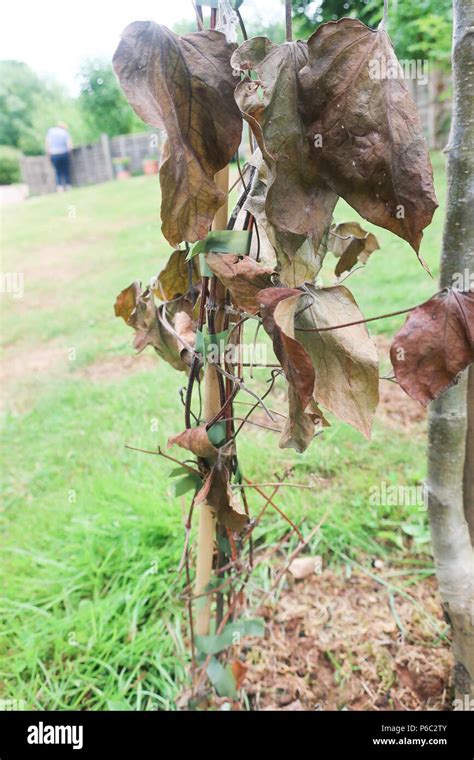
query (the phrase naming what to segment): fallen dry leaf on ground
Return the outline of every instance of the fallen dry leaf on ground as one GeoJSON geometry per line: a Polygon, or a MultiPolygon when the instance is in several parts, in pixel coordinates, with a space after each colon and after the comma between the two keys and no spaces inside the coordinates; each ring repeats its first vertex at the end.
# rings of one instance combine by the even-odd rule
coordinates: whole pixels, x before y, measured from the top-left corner
{"type": "Polygon", "coordinates": [[[319,557],[308,557],[297,557],[291,562],[288,568],[289,571],[294,578],[300,580],[307,578],[316,572],[317,567],[319,567],[319,557]]]}

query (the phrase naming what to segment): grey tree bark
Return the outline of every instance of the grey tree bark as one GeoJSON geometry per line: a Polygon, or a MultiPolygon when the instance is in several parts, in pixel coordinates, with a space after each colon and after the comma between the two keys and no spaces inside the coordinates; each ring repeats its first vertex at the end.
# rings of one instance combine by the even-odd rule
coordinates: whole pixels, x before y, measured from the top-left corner
{"type": "MultiPolygon", "coordinates": [[[[472,546],[474,546],[474,364],[469,368],[468,389],[468,402],[467,406],[468,418],[468,423],[466,441],[466,455],[464,469],[464,505],[465,517],[469,527],[472,546]]],[[[472,287],[474,288],[474,278],[472,287]]]]}
{"type": "MultiPolygon", "coordinates": [[[[453,674],[457,709],[474,709],[474,659],[474,555],[471,537],[474,533],[473,513],[472,494],[474,458],[474,442],[473,385],[472,368],[468,394],[468,372],[464,373],[458,384],[443,394],[430,407],[429,421],[428,504],[433,550],[440,592],[446,615],[452,627],[454,663],[453,674]],[[468,399],[470,410],[468,425],[468,399]]],[[[440,287],[450,287],[463,274],[467,289],[474,272],[474,0],[453,0],[453,118],[448,148],[448,196],[441,262],[440,287]]]]}

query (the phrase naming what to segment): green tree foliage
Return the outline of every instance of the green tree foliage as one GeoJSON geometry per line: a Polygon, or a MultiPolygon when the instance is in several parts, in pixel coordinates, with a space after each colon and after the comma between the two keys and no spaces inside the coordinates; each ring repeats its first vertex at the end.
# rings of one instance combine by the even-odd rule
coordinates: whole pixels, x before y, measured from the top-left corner
{"type": "Polygon", "coordinates": [[[48,129],[60,121],[65,122],[72,138],[73,144],[77,145],[89,141],[89,131],[76,99],[72,98],[59,83],[52,81],[47,83],[46,91],[47,97],[36,95],[31,118],[31,123],[23,127],[18,146],[24,154],[36,155],[44,152],[45,135],[48,129]]]}
{"type": "Polygon", "coordinates": [[[0,144],[18,147],[21,136],[25,128],[31,127],[34,105],[37,97],[45,91],[41,81],[33,71],[25,63],[12,60],[0,61],[0,144]]]}
{"type": "MultiPolygon", "coordinates": [[[[389,4],[388,30],[399,58],[408,59],[427,59],[442,67],[449,63],[451,44],[451,31],[452,21],[451,0],[398,0],[389,4]]],[[[323,0],[317,4],[312,0],[293,0],[295,27],[299,36],[308,37],[318,24],[348,16],[355,17],[371,26],[376,26],[381,21],[383,13],[383,0],[323,0]]]]}
{"type": "Polygon", "coordinates": [[[102,133],[106,133],[110,136],[125,134],[135,131],[143,131],[144,127],[143,123],[135,114],[125,98],[118,84],[110,62],[99,59],[85,61],[81,68],[81,92],[78,100],[80,111],[86,124],[89,140],[96,140],[102,133]]]}
{"type": "Polygon", "coordinates": [[[12,184],[20,181],[20,153],[15,147],[0,145],[0,185],[12,184]]]}
{"type": "MultiPolygon", "coordinates": [[[[399,58],[408,59],[428,59],[435,65],[442,67],[449,67],[452,39],[452,5],[451,0],[400,0],[389,6],[388,29],[399,58]]],[[[370,0],[367,5],[368,23],[372,25],[378,24],[382,17],[381,7],[383,3],[379,0],[370,0]]]]}
{"type": "MultiPolygon", "coordinates": [[[[357,18],[362,21],[367,22],[370,12],[367,8],[371,0],[322,0],[322,2],[314,2],[314,0],[293,0],[293,10],[294,16],[297,22],[297,27],[303,32],[310,34],[314,31],[315,26],[330,21],[349,16],[357,18]]],[[[383,8],[383,1],[381,5],[383,8]]]]}
{"type": "Polygon", "coordinates": [[[44,142],[47,129],[59,121],[66,122],[74,143],[80,143],[87,139],[87,130],[76,101],[67,92],[62,86],[53,80],[38,77],[25,63],[17,61],[1,61],[0,66],[0,143],[18,148],[25,154],[36,155],[44,152],[44,142]]]}

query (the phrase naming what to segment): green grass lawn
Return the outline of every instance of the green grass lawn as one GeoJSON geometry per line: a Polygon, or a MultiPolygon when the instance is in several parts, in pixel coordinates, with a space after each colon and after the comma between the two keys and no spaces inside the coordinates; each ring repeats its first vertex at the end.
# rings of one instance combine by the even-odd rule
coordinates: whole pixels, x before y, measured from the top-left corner
{"type": "MultiPolygon", "coordinates": [[[[184,428],[178,389],[186,380],[159,359],[132,359],[131,331],[112,314],[116,293],[135,279],[149,280],[162,266],[170,251],[160,232],[157,178],[140,178],[73,190],[69,194],[40,197],[5,209],[2,234],[3,272],[24,272],[24,298],[2,294],[2,357],[5,397],[2,437],[3,490],[0,697],[21,700],[31,709],[173,709],[175,695],[184,682],[187,657],[182,631],[183,611],[178,596],[185,580],[176,573],[183,547],[183,500],[171,497],[168,462],[125,449],[126,443],[147,449],[165,444],[168,436],[184,428]]],[[[324,554],[325,562],[341,562],[340,553],[368,564],[373,556],[428,569],[425,516],[418,506],[374,507],[369,505],[369,488],[384,481],[399,485],[418,485],[425,475],[423,423],[397,426],[380,417],[370,442],[344,424],[335,423],[302,455],[277,448],[275,434],[256,428],[239,441],[244,474],[259,483],[292,466],[295,482],[306,483],[311,475],[321,479],[313,490],[282,489],[278,502],[295,521],[305,519],[303,530],[307,534],[327,510],[328,518],[310,550],[324,554]],[[421,537],[415,543],[408,535],[411,531],[421,537]]],[[[364,269],[347,281],[366,317],[420,303],[437,288],[424,271],[407,244],[389,233],[370,226],[382,244],[364,269]]],[[[442,227],[445,187],[443,157],[433,156],[441,206],[425,236],[422,251],[436,278],[442,227]]],[[[256,533],[262,545],[282,536],[287,524],[270,511],[256,533]]],[[[401,317],[370,324],[371,331],[389,336],[404,322],[401,317]]],[[[345,203],[338,203],[338,222],[358,217],[345,203]]],[[[254,493],[251,500],[255,513],[262,501],[254,493]]],[[[325,281],[330,282],[330,270],[325,267],[325,281]]]]}

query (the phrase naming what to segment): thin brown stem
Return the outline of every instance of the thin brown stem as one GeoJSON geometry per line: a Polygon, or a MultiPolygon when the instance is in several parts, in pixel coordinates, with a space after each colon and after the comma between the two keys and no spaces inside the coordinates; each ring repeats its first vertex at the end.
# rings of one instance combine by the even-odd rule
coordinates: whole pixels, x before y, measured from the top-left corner
{"type": "Polygon", "coordinates": [[[389,318],[411,312],[418,308],[426,303],[426,301],[421,304],[397,311],[374,317],[362,319],[347,323],[319,328],[303,328],[295,326],[295,330],[307,332],[321,332],[349,327],[382,319],[389,318]]]}
{"type": "Polygon", "coordinates": [[[187,470],[192,474],[197,476],[202,477],[200,472],[183,462],[171,456],[166,454],[165,454],[159,447],[157,451],[147,450],[137,447],[131,446],[126,444],[125,448],[147,454],[161,456],[166,459],[182,467],[187,470]]]}
{"type": "MultiPolygon", "coordinates": [[[[280,515],[293,529],[295,533],[299,536],[300,540],[303,540],[303,536],[295,524],[291,520],[272,500],[268,500],[270,504],[280,515]]],[[[268,499],[268,495],[263,492],[258,485],[253,484],[249,479],[244,477],[245,483],[250,486],[254,487],[257,492],[261,496],[265,499],[268,499]]]]}
{"type": "Polygon", "coordinates": [[[303,489],[314,490],[313,486],[302,484],[298,484],[283,482],[266,482],[262,483],[252,483],[251,485],[245,484],[233,484],[231,488],[240,488],[244,489],[246,488],[269,487],[287,487],[298,488],[303,489]]]}
{"type": "MultiPolygon", "coordinates": [[[[280,433],[283,431],[277,428],[272,427],[261,423],[255,422],[249,419],[235,416],[232,417],[225,418],[218,420],[223,422],[232,421],[236,421],[241,422],[244,424],[250,424],[269,431],[280,433]]],[[[238,428],[243,427],[243,425],[238,428]]]]}

